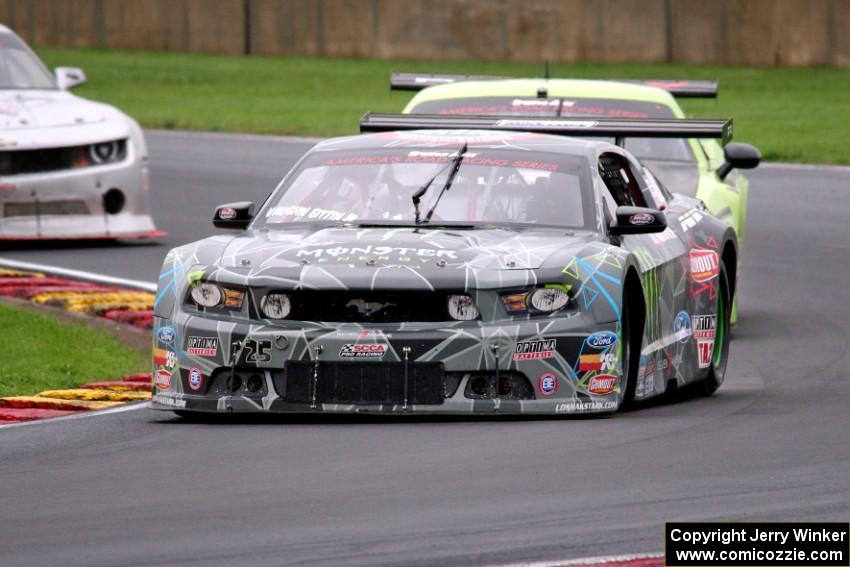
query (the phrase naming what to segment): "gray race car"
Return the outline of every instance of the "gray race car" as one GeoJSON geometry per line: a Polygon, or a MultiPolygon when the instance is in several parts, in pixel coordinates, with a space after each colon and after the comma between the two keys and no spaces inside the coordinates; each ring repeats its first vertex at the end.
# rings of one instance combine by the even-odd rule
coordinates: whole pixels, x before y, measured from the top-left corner
{"type": "Polygon", "coordinates": [[[215,236],[171,250],[164,261],[155,309],[152,407],[193,417],[198,412],[349,412],[455,414],[542,414],[609,413],[633,402],[659,395],[673,385],[696,384],[710,394],[723,382],[728,356],[729,310],[734,293],[737,246],[734,230],[709,214],[699,200],[667,192],[629,152],[612,143],[568,137],[578,135],[623,139],[634,136],[731,138],[731,121],[503,118],[368,114],[360,124],[366,135],[323,140],[303,157],[255,214],[253,202],[218,206],[213,224],[238,233],[215,236]]]}

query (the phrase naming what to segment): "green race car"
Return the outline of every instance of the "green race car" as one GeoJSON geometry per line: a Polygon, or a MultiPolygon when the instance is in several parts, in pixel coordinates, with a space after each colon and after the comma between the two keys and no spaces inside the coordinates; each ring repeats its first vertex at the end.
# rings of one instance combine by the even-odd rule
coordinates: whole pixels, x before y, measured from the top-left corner
{"type": "MultiPolygon", "coordinates": [[[[460,115],[516,115],[542,117],[627,118],[657,118],[680,119],[686,116],[674,97],[715,97],[717,90],[716,82],[700,81],[583,80],[542,78],[514,79],[499,77],[405,73],[392,73],[390,86],[396,90],[419,91],[404,109],[404,113],[460,115]]],[[[710,213],[733,227],[741,245],[745,237],[748,188],[748,180],[735,170],[757,167],[760,160],[759,150],[747,144],[731,143],[724,148],[713,139],[665,139],[648,137],[614,140],[641,160],[663,185],[676,192],[695,197],[703,201],[710,213]]],[[[732,322],[737,320],[737,309],[733,309],[732,322]]]]}

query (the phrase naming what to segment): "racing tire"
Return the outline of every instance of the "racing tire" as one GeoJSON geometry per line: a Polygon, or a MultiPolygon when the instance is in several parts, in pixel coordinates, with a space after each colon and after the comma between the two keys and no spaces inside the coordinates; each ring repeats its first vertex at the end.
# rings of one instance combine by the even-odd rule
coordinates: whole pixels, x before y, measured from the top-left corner
{"type": "Polygon", "coordinates": [[[715,342],[708,374],[701,382],[699,390],[701,395],[708,396],[714,394],[724,381],[728,360],[731,326],[731,301],[727,274],[725,265],[721,259],[718,287],[717,302],[717,326],[715,334],[715,342]]]}
{"type": "Polygon", "coordinates": [[[623,389],[623,395],[619,406],[618,411],[623,411],[634,407],[635,402],[634,398],[635,394],[640,353],[640,348],[635,352],[632,343],[632,310],[628,298],[624,295],[621,320],[621,334],[622,356],[623,363],[622,376],[625,377],[625,386],[623,389]]]}

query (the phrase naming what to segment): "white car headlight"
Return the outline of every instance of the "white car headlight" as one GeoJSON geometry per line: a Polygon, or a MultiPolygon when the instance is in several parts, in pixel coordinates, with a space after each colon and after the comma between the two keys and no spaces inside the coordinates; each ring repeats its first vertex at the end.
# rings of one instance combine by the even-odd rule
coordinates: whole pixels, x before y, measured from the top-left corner
{"type": "Polygon", "coordinates": [[[536,310],[544,312],[552,312],[562,308],[569,302],[569,296],[563,289],[557,288],[541,288],[532,292],[529,299],[532,307],[536,310]]]}
{"type": "Polygon", "coordinates": [[[97,143],[90,146],[90,156],[94,164],[101,164],[113,162],[118,160],[120,156],[120,146],[118,141],[97,143]]]}
{"type": "Polygon", "coordinates": [[[263,314],[270,319],[284,319],[290,314],[291,308],[291,303],[287,294],[271,293],[263,297],[260,302],[260,307],[263,314]]]}
{"type": "Polygon", "coordinates": [[[472,298],[466,295],[450,295],[448,298],[448,307],[449,315],[454,319],[464,321],[477,319],[479,316],[479,311],[472,298]]]}
{"type": "Polygon", "coordinates": [[[203,282],[197,284],[191,291],[191,296],[197,305],[204,307],[215,307],[221,303],[223,295],[221,288],[213,284],[203,282]]]}

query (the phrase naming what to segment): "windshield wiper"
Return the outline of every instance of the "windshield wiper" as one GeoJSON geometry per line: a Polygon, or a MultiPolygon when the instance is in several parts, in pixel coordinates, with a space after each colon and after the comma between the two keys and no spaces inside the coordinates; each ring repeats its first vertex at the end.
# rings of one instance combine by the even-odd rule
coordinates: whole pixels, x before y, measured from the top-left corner
{"type": "Polygon", "coordinates": [[[469,144],[465,142],[455,157],[442,168],[419,189],[412,196],[412,201],[414,205],[415,215],[415,222],[417,225],[421,222],[428,222],[430,219],[440,199],[445,192],[452,184],[469,144]],[[426,216],[425,221],[420,221],[420,204],[421,198],[427,191],[436,179],[449,166],[453,167],[443,188],[434,205],[426,216]]]}

